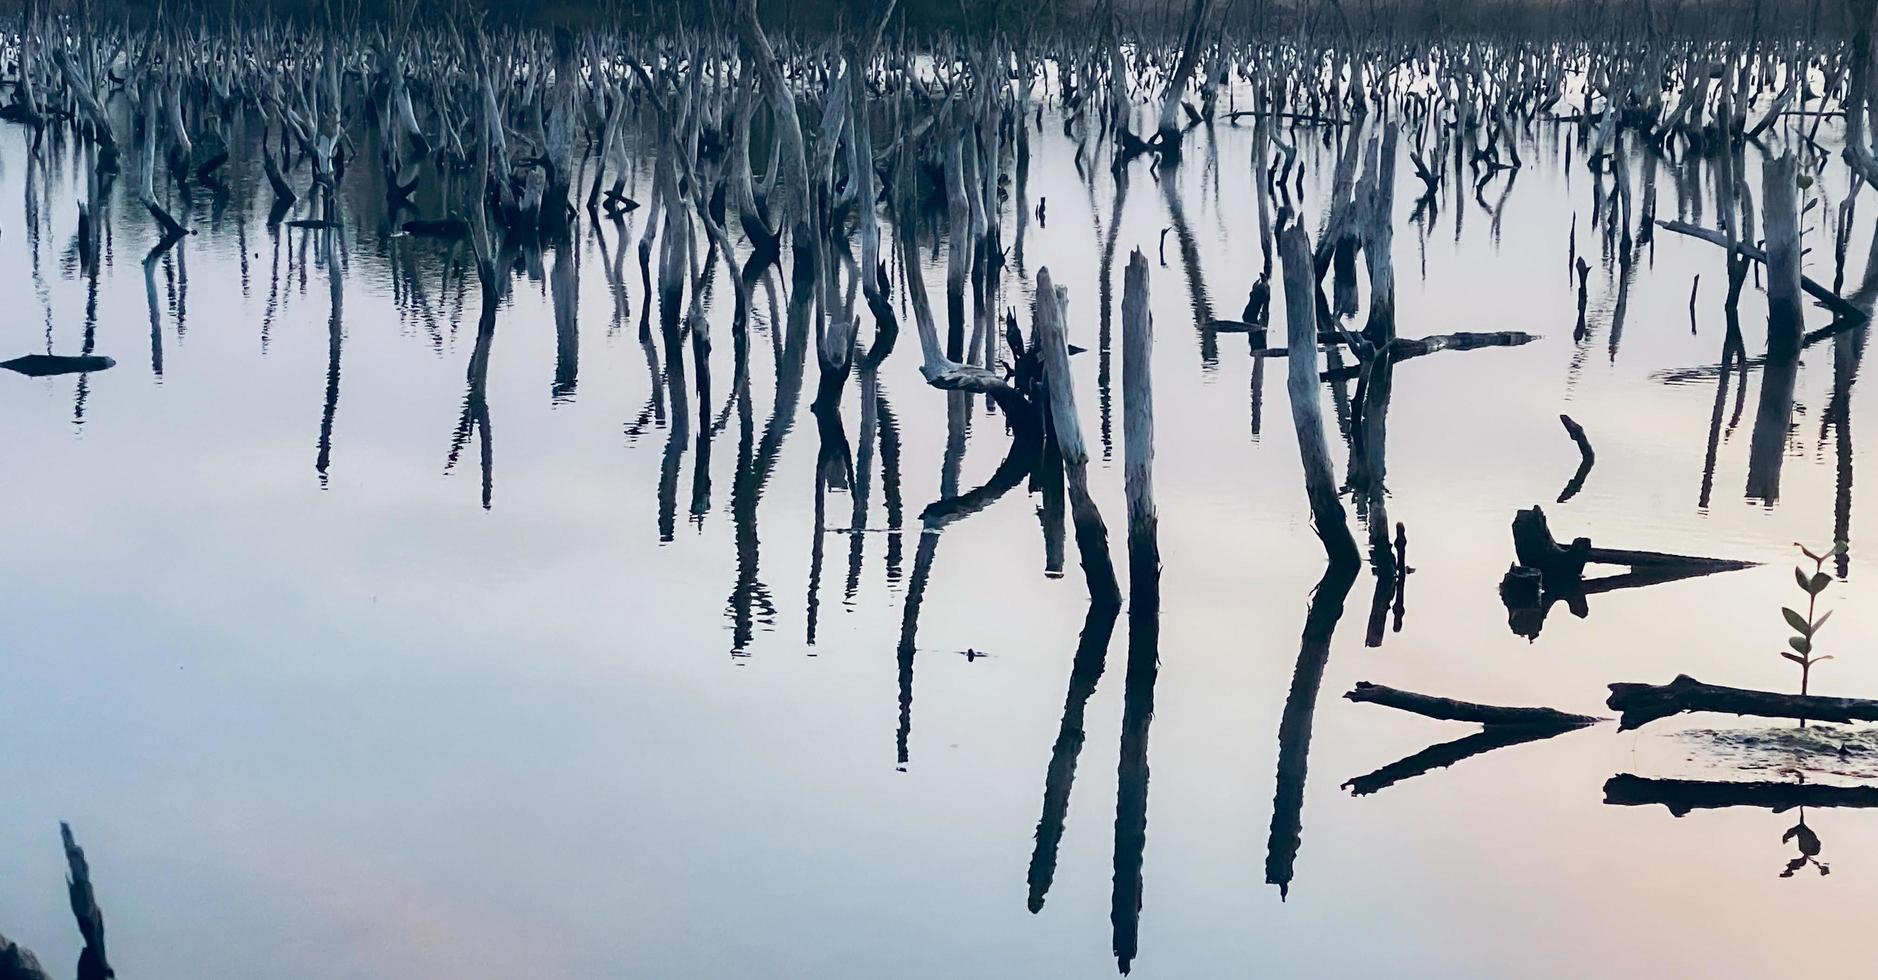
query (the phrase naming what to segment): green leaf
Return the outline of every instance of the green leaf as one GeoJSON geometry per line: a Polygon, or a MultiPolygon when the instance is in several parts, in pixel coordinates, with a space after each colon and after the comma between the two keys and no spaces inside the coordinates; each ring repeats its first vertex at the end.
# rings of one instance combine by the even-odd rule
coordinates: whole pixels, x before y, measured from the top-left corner
{"type": "Polygon", "coordinates": [[[1807,662],[1806,659],[1796,654],[1784,651],[1780,651],[1780,655],[1789,660],[1804,666],[1807,662]]]}
{"type": "Polygon", "coordinates": [[[1806,587],[1808,592],[1814,595],[1821,593],[1825,588],[1829,586],[1832,580],[1830,575],[1821,572],[1814,575],[1810,580],[1810,584],[1806,587]]]}
{"type": "Polygon", "coordinates": [[[1793,637],[1788,641],[1793,650],[1800,654],[1805,655],[1810,653],[1812,649],[1811,641],[1804,637],[1793,637]]]}
{"type": "Polygon", "coordinates": [[[1834,655],[1827,655],[1823,656],[1810,658],[1810,662],[1815,664],[1821,662],[1835,659],[1834,655]]]}
{"type": "Polygon", "coordinates": [[[1811,630],[1808,635],[1815,633],[1825,624],[1832,614],[1830,610],[1820,615],[1817,620],[1811,624],[1811,630]]]}
{"type": "Polygon", "coordinates": [[[1783,607],[1781,611],[1787,622],[1799,633],[1804,636],[1810,636],[1814,628],[1803,615],[1790,608],[1783,607]]]}
{"type": "Polygon", "coordinates": [[[1798,586],[1804,590],[1809,590],[1809,578],[1802,568],[1795,566],[1794,572],[1798,586]]]}

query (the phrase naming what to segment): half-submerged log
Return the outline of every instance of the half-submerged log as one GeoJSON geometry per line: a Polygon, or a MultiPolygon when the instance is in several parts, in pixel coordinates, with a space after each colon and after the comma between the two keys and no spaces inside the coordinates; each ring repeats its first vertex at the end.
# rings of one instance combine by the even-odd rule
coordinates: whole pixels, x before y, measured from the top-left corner
{"type": "Polygon", "coordinates": [[[1367,682],[1359,682],[1344,697],[1354,702],[1375,704],[1437,719],[1475,723],[1491,727],[1544,727],[1573,728],[1596,724],[1603,719],[1565,712],[1545,707],[1508,707],[1467,702],[1406,691],[1367,682]]]}
{"type": "Polygon", "coordinates": [[[1543,739],[1599,723],[1602,719],[1541,707],[1509,707],[1480,704],[1421,694],[1360,681],[1344,698],[1359,703],[1371,703],[1441,720],[1459,721],[1483,725],[1482,730],[1464,738],[1434,745],[1342,785],[1356,796],[1368,795],[1399,782],[1495,749],[1543,739]]]}
{"type": "Polygon", "coordinates": [[[39,377],[99,371],[115,366],[115,360],[109,356],[91,355],[46,355],[34,354],[0,362],[0,368],[32,377],[39,377]]]}
{"type": "Polygon", "coordinates": [[[1787,694],[1706,684],[1686,675],[1678,675],[1670,684],[1611,683],[1607,706],[1621,712],[1620,730],[1628,730],[1684,712],[1707,712],[1844,723],[1864,721],[1878,723],[1878,700],[1787,694]]]}
{"type": "MultiPolygon", "coordinates": [[[[1396,363],[1444,351],[1464,351],[1490,348],[1523,346],[1539,339],[1536,335],[1518,331],[1498,331],[1494,332],[1460,332],[1414,339],[1392,339],[1385,350],[1374,356],[1384,356],[1396,363]]],[[[1338,368],[1333,368],[1322,373],[1320,379],[1326,381],[1350,380],[1361,374],[1360,364],[1338,368]]]]}
{"type": "Polygon", "coordinates": [[[1753,567],[1755,562],[1633,550],[1592,547],[1590,538],[1578,537],[1568,546],[1559,544],[1550,531],[1543,510],[1536,506],[1515,514],[1512,530],[1519,568],[1534,569],[1541,573],[1545,591],[1557,593],[1582,580],[1586,564],[1624,565],[1636,570],[1673,573],[1678,577],[1691,577],[1753,567]]]}
{"type": "Polygon", "coordinates": [[[1612,776],[1604,785],[1605,804],[1623,806],[1663,805],[1677,818],[1697,809],[1710,809],[1742,806],[1768,809],[1776,813],[1797,807],[1838,807],[1867,808],[1878,807],[1878,787],[1756,781],[1713,781],[1645,778],[1630,773],[1612,776]]]}
{"type": "Polygon", "coordinates": [[[1551,606],[1564,600],[1578,619],[1588,616],[1587,596],[1664,583],[1756,566],[1755,562],[1592,547],[1588,538],[1579,537],[1569,545],[1560,545],[1552,536],[1541,509],[1537,506],[1517,513],[1512,524],[1517,560],[1508,570],[1500,585],[1501,598],[1509,613],[1509,625],[1517,635],[1536,640],[1551,606]],[[1583,577],[1587,564],[1627,565],[1628,572],[1591,579],[1583,577]]]}

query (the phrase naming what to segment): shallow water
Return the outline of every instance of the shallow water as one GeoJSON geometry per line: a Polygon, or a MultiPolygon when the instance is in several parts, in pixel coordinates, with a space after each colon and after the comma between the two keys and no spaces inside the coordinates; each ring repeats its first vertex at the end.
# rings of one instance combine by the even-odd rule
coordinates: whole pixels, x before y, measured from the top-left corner
{"type": "MultiPolygon", "coordinates": [[[[82,155],[0,128],[0,356],[93,349],[119,363],[89,376],[2,377],[0,730],[11,802],[0,822],[0,929],[57,965],[75,948],[54,830],[69,819],[90,855],[118,969],[145,977],[1102,976],[1116,969],[1115,880],[1135,859],[1117,825],[1119,766],[1129,639],[1124,611],[1076,730],[1091,671],[1071,672],[1090,610],[1074,547],[1049,576],[1036,495],[1020,490],[928,537],[920,509],[988,478],[1009,445],[999,417],[924,386],[910,326],[880,373],[881,436],[863,459],[857,382],[842,409],[870,494],[858,535],[852,490],[826,490],[818,535],[813,354],[800,397],[777,399],[783,299],[756,294],[748,401],[734,397],[728,282],[714,286],[708,459],[701,450],[695,363],[672,393],[648,367],[636,247],[643,219],[579,224],[571,242],[528,256],[494,326],[485,397],[458,447],[479,304],[450,246],[390,234],[369,158],[353,168],[335,269],[318,233],[270,225],[257,156],[237,151],[223,200],[200,188],[174,203],[197,233],[145,270],[156,230],[119,180],[95,282],[73,257],[82,155]],[[1033,915],[1039,819],[1073,748],[1076,768],[1047,892],[1033,915]],[[949,416],[966,437],[959,471],[946,473],[949,416]],[[910,664],[901,637],[914,585],[921,587],[910,664]]],[[[1341,783],[1475,730],[1341,699],[1360,680],[1475,701],[1600,713],[1607,683],[1692,675],[1717,684],[1795,689],[1779,607],[1794,602],[1792,541],[1852,543],[1832,587],[1815,693],[1878,693],[1878,610],[1854,492],[1875,478],[1853,435],[1876,407],[1858,379],[1866,333],[1847,332],[1805,351],[1774,497],[1747,493],[1761,373],[1721,398],[1712,478],[1705,477],[1718,379],[1723,327],[1721,250],[1663,233],[1625,279],[1592,225],[1593,186],[1568,127],[1536,123],[1517,182],[1443,200],[1432,221],[1406,221],[1421,185],[1400,166],[1395,250],[1401,335],[1524,329],[1536,343],[1404,361],[1388,408],[1388,519],[1406,525],[1410,566],[1401,621],[1367,646],[1372,574],[1351,582],[1340,618],[1308,518],[1280,359],[1267,362],[1260,392],[1243,335],[1205,336],[1195,322],[1236,317],[1260,262],[1249,127],[1194,134],[1179,168],[1134,167],[1122,205],[1105,166],[1086,184],[1047,114],[1023,192],[1034,215],[1008,268],[1003,304],[1025,311],[1040,266],[1068,291],[1075,380],[1095,491],[1123,561],[1119,325],[1105,356],[1099,321],[1103,238],[1151,263],[1161,598],[1135,976],[1782,976],[1862,964],[1866,913],[1878,899],[1878,825],[1857,808],[1805,812],[1832,873],[1781,878],[1794,811],[1606,806],[1610,776],[1774,779],[1764,758],[1743,770],[1728,738],[1678,732],[1764,726],[1713,716],[1618,734],[1612,724],[1495,750],[1358,796],[1341,783]],[[1538,501],[1562,539],[1765,562],[1754,569],[1590,597],[1586,619],[1555,607],[1534,643],[1512,632],[1495,587],[1512,557],[1511,515],[1538,501]],[[1552,504],[1579,462],[1559,413],[1583,423],[1598,456],[1582,494],[1552,504]],[[1566,253],[1574,222],[1592,271],[1583,339],[1566,253]],[[1311,609],[1335,630],[1321,665],[1299,655],[1311,609]]],[[[1845,169],[1836,162],[1814,189],[1807,273],[1828,281],[1845,169]]],[[[1317,234],[1335,150],[1299,129],[1307,226],[1317,234]]],[[[1660,214],[1676,217],[1709,176],[1659,173],[1660,214]]],[[[1874,226],[1868,205],[1852,227],[1847,291],[1858,282],[1874,226]]],[[[1750,354],[1764,347],[1765,304],[1751,288],[1741,306],[1750,354]]],[[[942,296],[945,251],[926,243],[927,284],[942,296]]]]}

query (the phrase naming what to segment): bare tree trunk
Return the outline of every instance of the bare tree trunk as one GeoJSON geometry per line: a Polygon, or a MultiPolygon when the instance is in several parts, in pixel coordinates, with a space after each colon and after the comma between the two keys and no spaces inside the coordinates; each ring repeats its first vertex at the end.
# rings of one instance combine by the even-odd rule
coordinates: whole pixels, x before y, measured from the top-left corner
{"type": "Polygon", "coordinates": [[[1798,355],[1804,331],[1802,297],[1800,223],[1797,195],[1798,161],[1792,154],[1763,163],[1763,215],[1767,257],[1766,289],[1769,309],[1768,355],[1774,358],[1788,359],[1798,355]]]}
{"type": "Polygon", "coordinates": [[[801,234],[808,226],[808,170],[800,121],[793,92],[783,74],[771,44],[758,19],[755,0],[739,0],[735,25],[747,58],[752,62],[768,97],[778,138],[777,153],[770,155],[770,171],[779,181],[769,197],[769,210],[777,232],[788,229],[795,234],[801,234]]]}
{"type": "Polygon", "coordinates": [[[1052,283],[1048,269],[1039,269],[1035,322],[1049,404],[1049,418],[1062,457],[1071,503],[1071,513],[1092,601],[1120,604],[1120,594],[1107,544],[1107,529],[1088,488],[1087,469],[1088,455],[1080,429],[1070,371],[1063,308],[1063,297],[1052,283]]]}
{"type": "Polygon", "coordinates": [[[1158,118],[1156,139],[1164,152],[1177,153],[1181,138],[1179,123],[1181,106],[1188,83],[1196,68],[1203,48],[1203,32],[1212,7],[1212,0],[1195,0],[1183,41],[1182,51],[1169,79],[1158,118]]]}
{"type": "Polygon", "coordinates": [[[1395,285],[1392,259],[1395,164],[1399,134],[1399,126],[1392,121],[1387,124],[1379,146],[1373,142],[1367,197],[1364,207],[1363,250],[1371,286],[1370,305],[1365,335],[1373,344],[1384,345],[1395,339],[1395,285]]]}
{"type": "Polygon", "coordinates": [[[1131,566],[1136,564],[1137,539],[1145,539],[1153,549],[1157,522],[1152,485],[1153,447],[1152,352],[1152,319],[1149,309],[1149,269],[1145,258],[1138,249],[1133,251],[1126,269],[1122,304],[1123,346],[1124,481],[1127,506],[1131,566]]]}
{"type": "Polygon", "coordinates": [[[1313,265],[1308,234],[1295,222],[1280,235],[1280,255],[1283,265],[1286,311],[1288,322],[1288,393],[1304,471],[1306,489],[1316,530],[1334,567],[1359,564],[1359,554],[1338,495],[1324,432],[1319,397],[1316,349],[1317,329],[1313,265]]]}

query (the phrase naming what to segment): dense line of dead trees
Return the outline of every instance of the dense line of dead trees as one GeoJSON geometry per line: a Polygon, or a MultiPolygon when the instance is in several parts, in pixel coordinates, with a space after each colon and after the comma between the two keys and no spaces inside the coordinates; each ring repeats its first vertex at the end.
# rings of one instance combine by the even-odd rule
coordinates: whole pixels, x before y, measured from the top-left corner
{"type": "MultiPolygon", "coordinates": [[[[1521,330],[1398,338],[1393,254],[1398,161],[1405,156],[1424,189],[1414,219],[1424,224],[1465,185],[1498,223],[1484,189],[1499,181],[1503,205],[1539,126],[1568,127],[1594,182],[1595,221],[1624,264],[1661,229],[1712,240],[1726,249],[1731,311],[1754,264],[1764,265],[1772,318],[1768,357],[1790,361],[1805,344],[1803,294],[1854,320],[1859,306],[1801,272],[1799,173],[1830,164],[1817,138],[1827,118],[1842,117],[1854,190],[1874,176],[1870,0],[1849,0],[1850,41],[1770,28],[1725,41],[1606,27],[1568,37],[1414,40],[1338,10],[1285,37],[1265,36],[1204,0],[1163,31],[1110,11],[1088,29],[935,37],[895,32],[895,0],[875,0],[845,29],[822,36],[782,36],[763,23],[754,0],[719,5],[712,26],[658,33],[488,28],[473,15],[442,24],[401,0],[382,21],[209,27],[154,18],[140,28],[30,2],[1,44],[7,117],[34,127],[65,127],[92,147],[99,198],[129,159],[139,200],[159,229],[156,256],[186,234],[191,187],[215,185],[231,154],[257,147],[280,221],[330,233],[346,226],[345,171],[375,146],[391,219],[409,233],[468,241],[487,313],[504,292],[514,247],[566,237],[583,213],[594,227],[635,214],[643,302],[641,334],[657,378],[669,388],[688,340],[694,392],[700,416],[712,401],[706,292],[721,266],[736,303],[729,330],[742,384],[754,295],[776,271],[788,276],[790,317],[815,355],[814,409],[836,414],[853,376],[868,391],[910,316],[922,376],[949,397],[983,397],[1022,445],[1037,435],[1063,469],[1092,596],[1118,595],[1102,522],[1088,493],[1067,359],[1071,297],[1018,265],[1029,300],[1008,296],[1030,216],[1023,194],[1032,134],[1052,105],[1086,178],[1105,161],[1124,195],[1129,168],[1175,166],[1190,131],[1250,121],[1262,260],[1242,321],[1215,320],[1177,197],[1169,197],[1205,357],[1219,332],[1248,332],[1255,357],[1285,355],[1313,519],[1335,564],[1361,560],[1340,499],[1353,500],[1379,580],[1395,579],[1402,549],[1387,517],[1385,425],[1394,369],[1420,355],[1527,343],[1521,330]],[[1656,162],[1681,157],[1705,159],[1717,172],[1719,227],[1657,217],[1656,162]],[[1299,146],[1318,138],[1335,152],[1330,194],[1306,217],[1299,146]],[[1317,401],[1329,382],[1350,451],[1348,481],[1335,481],[1317,401]],[[944,310],[918,271],[921,228],[944,235],[944,310]],[[1271,296],[1281,288],[1289,321],[1284,344],[1268,343],[1271,296]],[[417,213],[413,191],[426,178],[445,188],[440,213],[417,213]],[[1759,236],[1745,153],[1763,151],[1759,236]],[[628,197],[629,160],[650,157],[652,175],[628,197]],[[230,147],[235,121],[259,118],[261,138],[230,147]],[[658,371],[651,304],[668,366],[658,371]],[[1634,156],[1642,155],[1642,187],[1632,188],[1634,156]]],[[[1112,226],[1096,303],[1107,336],[1114,250],[1112,226]]],[[[1104,456],[1109,444],[1107,385],[1101,393],[1104,456]]]]}
{"type": "MultiPolygon", "coordinates": [[[[1121,295],[1127,591],[1095,496],[1071,360],[1072,309],[1101,318],[1104,378],[1116,228],[1130,172],[1176,166],[1195,131],[1247,122],[1254,128],[1245,177],[1257,190],[1260,263],[1241,321],[1213,320],[1189,234],[1177,227],[1203,349],[1221,333],[1246,332],[1255,358],[1283,356],[1309,511],[1328,563],[1307,615],[1281,732],[1267,879],[1286,890],[1296,872],[1312,717],[1342,607],[1366,556],[1377,578],[1365,642],[1379,645],[1390,606],[1401,624],[1407,533],[1388,517],[1387,420],[1395,371],[1418,356],[1529,343],[1521,330],[1398,337],[1394,245],[1399,167],[1405,158],[1423,189],[1414,213],[1425,229],[1442,203],[1469,192],[1498,221],[1485,191],[1498,182],[1503,205],[1540,127],[1564,127],[1592,178],[1598,228],[1625,267],[1660,229],[1710,241],[1724,249],[1732,318],[1750,271],[1763,272],[1771,311],[1767,363],[1789,366],[1806,345],[1805,296],[1850,322],[1870,307],[1802,274],[1800,171],[1833,165],[1820,126],[1841,119],[1854,190],[1878,182],[1870,0],[1851,0],[1852,39],[1763,34],[1723,42],[1611,31],[1563,39],[1414,41],[1344,20],[1280,38],[1241,34],[1213,0],[1194,0],[1178,33],[1141,30],[1112,15],[1085,31],[967,38],[895,35],[895,0],[876,0],[848,29],[826,37],[783,36],[745,0],[719,7],[717,24],[656,35],[426,23],[408,3],[384,23],[218,28],[156,21],[140,31],[28,3],[16,30],[2,38],[6,117],[37,129],[62,128],[89,143],[95,189],[134,167],[136,196],[159,230],[158,254],[187,234],[189,193],[213,185],[237,148],[226,136],[237,117],[260,120],[259,162],[281,219],[318,231],[333,276],[348,208],[383,207],[407,232],[468,242],[482,304],[450,466],[477,436],[488,507],[492,450],[486,385],[499,307],[517,245],[564,239],[578,222],[622,230],[608,275],[624,319],[625,216],[634,215],[644,307],[638,320],[654,391],[647,411],[670,423],[660,482],[660,537],[671,539],[680,459],[695,439],[694,515],[709,508],[709,440],[737,417],[735,640],[741,650],[766,602],[754,515],[807,383],[819,439],[808,639],[813,644],[828,490],[853,490],[851,592],[867,523],[870,459],[881,456],[892,528],[899,529],[897,430],[878,378],[909,320],[920,373],[948,419],[940,497],[924,508],[900,626],[896,762],[908,765],[920,608],[944,531],[1029,480],[1043,495],[1047,569],[1062,572],[1064,519],[1072,526],[1090,606],[1052,761],[1029,882],[1033,909],[1048,892],[1087,704],[1124,597],[1131,601],[1114,877],[1115,954],[1124,966],[1137,952],[1159,605],[1146,257],[1129,255],[1121,295]],[[1117,183],[1098,297],[1072,297],[1045,268],[1023,271],[1026,162],[1049,105],[1086,180],[1106,167],[1117,183]],[[1656,215],[1658,163],[1695,159],[1717,176],[1716,226],[1656,215]],[[758,291],[768,294],[778,369],[774,413],[757,438],[747,370],[758,291]],[[992,408],[1010,438],[999,468],[978,488],[960,486],[966,427],[978,403],[992,408]],[[715,393],[707,296],[714,281],[731,290],[729,395],[715,393]],[[1335,158],[1329,194],[1307,213],[1299,148],[1318,139],[1335,158]],[[386,200],[349,202],[340,189],[369,146],[377,148],[386,200]],[[921,230],[944,234],[944,307],[927,291],[921,230]],[[852,379],[860,395],[860,453],[851,456],[841,413],[852,379]],[[419,213],[413,189],[428,179],[447,189],[441,212],[419,213]],[[1339,483],[1329,450],[1334,431],[1349,440],[1346,480],[1339,483]],[[1283,343],[1271,343],[1272,295],[1283,297],[1283,343]],[[1745,177],[1749,152],[1763,154],[1758,195],[1745,177]],[[651,159],[650,181],[628,181],[633,158],[651,159]],[[1328,384],[1339,414],[1333,430],[1320,404],[1328,384]],[[1367,530],[1359,544],[1345,500],[1367,530]]],[[[1500,708],[1365,686],[1352,697],[1484,727],[1351,782],[1360,794],[1494,748],[1570,730],[1592,719],[1531,708],[1500,708]]],[[[1641,566],[1670,556],[1561,546],[1547,533],[1521,556],[1524,611],[1586,594],[1586,560],[1641,566]]],[[[1667,693],[1631,690],[1656,715],[1716,705],[1819,718],[1817,704],[1771,703],[1691,682],[1667,693]]],[[[334,279],[330,375],[318,463],[324,475],[338,388],[340,291],[334,279]]],[[[556,258],[557,335],[574,338],[571,271],[556,258]]],[[[1792,408],[1790,373],[1785,407],[1769,398],[1766,431],[1784,437],[1792,408]]],[[[576,351],[563,339],[556,389],[571,389],[576,351]]],[[[1844,717],[1871,717],[1864,703],[1838,707],[1844,717]]]]}

